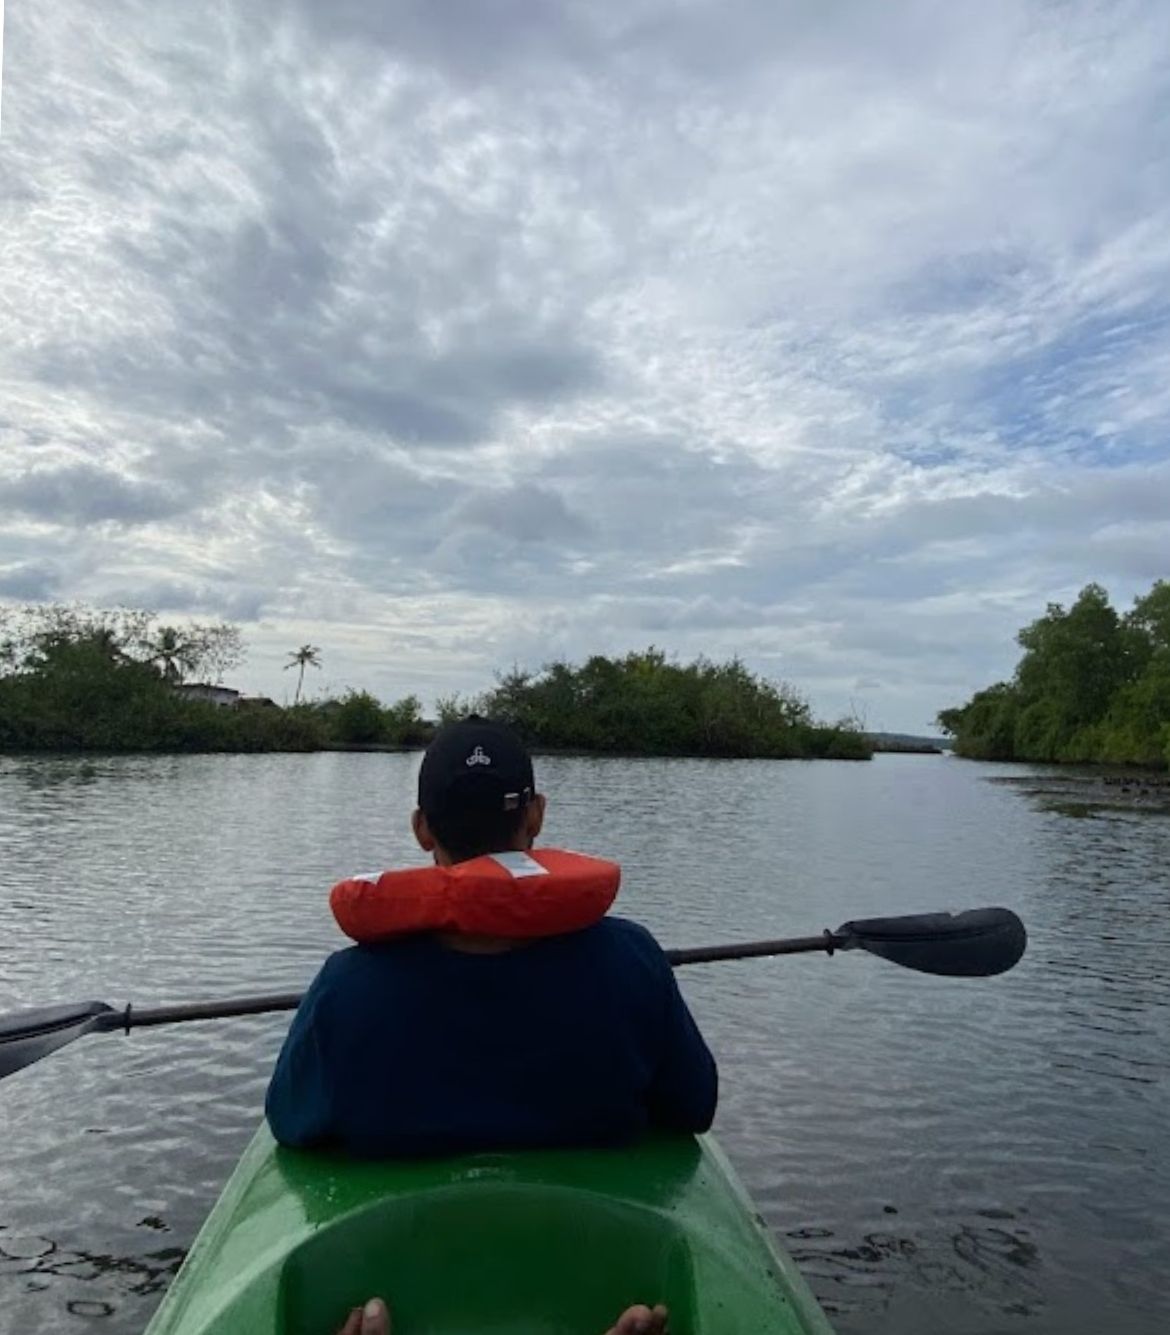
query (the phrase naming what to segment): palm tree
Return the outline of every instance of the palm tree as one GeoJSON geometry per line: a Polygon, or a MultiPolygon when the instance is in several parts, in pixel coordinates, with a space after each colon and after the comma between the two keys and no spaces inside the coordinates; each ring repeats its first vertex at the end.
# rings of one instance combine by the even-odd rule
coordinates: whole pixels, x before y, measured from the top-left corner
{"type": "Polygon", "coordinates": [[[175,627],[161,626],[153,640],[146,647],[152,652],[148,662],[158,665],[165,680],[172,684],[181,683],[185,670],[190,670],[195,664],[195,646],[183,637],[175,627]]]}
{"type": "Polygon", "coordinates": [[[303,683],[304,670],[307,665],[320,669],[321,665],[319,659],[320,649],[309,644],[305,644],[289,656],[289,662],[284,665],[284,671],[294,667],[299,667],[298,681],[294,698],[294,706],[298,704],[303,683]]]}

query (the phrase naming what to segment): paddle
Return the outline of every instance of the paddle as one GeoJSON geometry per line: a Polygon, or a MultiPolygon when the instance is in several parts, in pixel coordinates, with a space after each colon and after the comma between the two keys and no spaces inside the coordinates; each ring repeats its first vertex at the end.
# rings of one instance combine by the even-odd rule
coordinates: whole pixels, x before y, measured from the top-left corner
{"type": "MultiPolygon", "coordinates": [[[[951,977],[993,976],[1014,967],[1025,951],[1026,935],[1022,921],[1009,909],[984,908],[953,915],[944,913],[858,920],[817,936],[666,951],[672,966],[802,953],[862,950],[916,971],[951,977]]],[[[0,1079],[87,1034],[176,1023],[295,1010],[301,999],[301,993],[283,993],[141,1009],[116,1009],[100,1001],[19,1011],[0,1018],[0,1079]]]]}

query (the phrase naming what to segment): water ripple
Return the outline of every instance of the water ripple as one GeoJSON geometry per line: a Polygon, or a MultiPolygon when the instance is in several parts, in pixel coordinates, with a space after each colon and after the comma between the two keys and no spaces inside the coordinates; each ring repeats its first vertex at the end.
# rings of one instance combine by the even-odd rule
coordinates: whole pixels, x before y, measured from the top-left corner
{"type": "MultiPolygon", "coordinates": [[[[1163,1255],[1170,1230],[1170,1177],[1164,1131],[1170,1046],[1170,820],[1076,819],[997,779],[1005,772],[943,758],[882,757],[872,765],[551,759],[537,767],[550,795],[549,841],[619,856],[625,869],[621,905],[672,946],[816,931],[858,916],[1003,903],[1018,910],[1030,926],[1030,952],[1012,974],[982,983],[931,979],[859,955],[698,966],[679,976],[720,1059],[723,1088],[718,1130],[768,1220],[798,1260],[843,1334],[1094,1335],[1105,1328],[1141,1335],[1170,1328],[1163,1255]]],[[[139,1004],[300,987],[341,939],[328,916],[324,888],[353,869],[421,860],[406,827],[417,757],[368,755],[0,760],[0,1009],[90,997],[139,1004]]],[[[30,1335],[85,1323],[114,1335],[140,1331],[255,1125],[286,1016],[91,1037],[16,1075],[1,1088],[5,1152],[0,1168],[0,1326],[30,1335]]]]}

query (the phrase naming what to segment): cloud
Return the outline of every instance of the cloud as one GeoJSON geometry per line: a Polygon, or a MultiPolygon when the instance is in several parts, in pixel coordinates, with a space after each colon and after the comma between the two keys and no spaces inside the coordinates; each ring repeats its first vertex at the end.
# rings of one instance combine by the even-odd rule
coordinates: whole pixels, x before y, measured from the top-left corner
{"type": "Polygon", "coordinates": [[[62,584],[61,572],[49,563],[26,562],[0,568],[0,597],[17,601],[38,602],[51,601],[57,596],[62,584]]]}
{"type": "Polygon", "coordinates": [[[504,488],[475,490],[457,509],[450,520],[453,528],[463,525],[485,529],[522,543],[547,543],[571,545],[572,540],[587,532],[587,526],[581,518],[570,510],[561,496],[549,489],[532,484],[522,484],[504,488]]]}
{"type": "Polygon", "coordinates": [[[140,524],[175,516],[189,508],[189,499],[161,484],[126,476],[112,469],[83,463],[57,468],[35,468],[16,478],[0,481],[0,510],[8,509],[53,524],[88,524],[108,521],[127,525],[140,524]]]}
{"type": "Polygon", "coordinates": [[[495,665],[659,644],[680,654],[743,655],[751,667],[792,677],[830,714],[864,689],[871,725],[921,730],[936,710],[1012,667],[1015,628],[1092,578],[1106,582],[1122,605],[1164,569],[1170,494],[1170,196],[1160,135],[1170,11],[1154,2],[937,6],[921,0],[817,6],[790,0],[599,0],[341,0],[271,8],[233,0],[199,13],[132,0],[10,7],[5,85],[0,461],[0,594],[115,599],[243,619],[254,648],[249,688],[270,691],[286,644],[329,644],[337,679],[391,694],[481,687],[495,665]]]}

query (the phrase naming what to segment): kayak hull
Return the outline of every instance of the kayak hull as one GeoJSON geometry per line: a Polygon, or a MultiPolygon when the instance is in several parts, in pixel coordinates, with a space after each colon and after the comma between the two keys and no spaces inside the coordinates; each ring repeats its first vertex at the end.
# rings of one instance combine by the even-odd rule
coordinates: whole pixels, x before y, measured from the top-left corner
{"type": "Polygon", "coordinates": [[[279,1148],[265,1125],[256,1133],[148,1328],[146,1335],[333,1335],[350,1309],[377,1295],[390,1302],[398,1335],[603,1335],[623,1308],[636,1302],[668,1304],[673,1335],[832,1335],[831,1328],[790,1258],[775,1246],[713,1137],[654,1137],[630,1149],[489,1154],[439,1160],[362,1162],[279,1148]]]}

